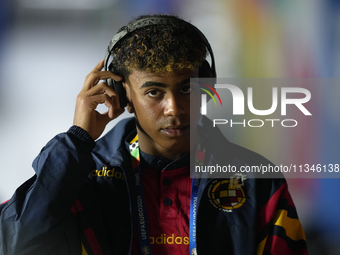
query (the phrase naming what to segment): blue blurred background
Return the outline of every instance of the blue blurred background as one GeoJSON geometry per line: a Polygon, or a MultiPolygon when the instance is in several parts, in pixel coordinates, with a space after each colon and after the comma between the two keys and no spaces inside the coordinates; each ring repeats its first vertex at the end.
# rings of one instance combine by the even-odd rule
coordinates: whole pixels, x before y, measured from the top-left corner
{"type": "MultiPolygon", "coordinates": [[[[0,202],[9,199],[17,187],[35,173],[30,166],[32,161],[46,142],[58,133],[66,131],[72,124],[75,100],[86,76],[103,57],[109,41],[119,28],[138,15],[152,13],[166,13],[175,14],[191,22],[201,29],[211,43],[216,59],[218,77],[260,78],[339,78],[340,70],[340,0],[249,0],[245,1],[227,0],[161,0],[124,0],[2,0],[0,11],[0,156],[1,163],[0,176],[0,202]]],[[[308,238],[310,254],[340,254],[340,216],[340,179],[288,179],[290,189],[308,238]]],[[[318,125],[311,126],[306,135],[292,138],[285,157],[317,158],[326,163],[340,163],[338,149],[329,148],[329,144],[340,143],[339,99],[340,91],[339,85],[326,85],[318,91],[326,99],[322,103],[324,114],[318,125]],[[302,149],[307,146],[316,149],[309,155],[305,156],[302,149]]],[[[281,144],[276,140],[267,146],[277,147],[281,144]]],[[[115,124],[116,120],[109,124],[108,129],[115,124]]]]}

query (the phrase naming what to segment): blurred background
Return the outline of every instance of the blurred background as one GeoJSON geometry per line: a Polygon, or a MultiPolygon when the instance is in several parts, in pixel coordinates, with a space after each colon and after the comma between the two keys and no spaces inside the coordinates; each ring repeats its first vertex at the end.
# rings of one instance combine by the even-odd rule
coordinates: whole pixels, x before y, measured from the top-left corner
{"type": "MultiPolygon", "coordinates": [[[[30,164],[44,145],[56,134],[66,131],[72,125],[75,99],[83,84],[85,77],[104,56],[107,45],[118,29],[133,18],[142,14],[157,13],[166,13],[175,14],[191,22],[202,30],[212,45],[216,60],[218,76],[232,78],[339,78],[340,70],[340,0],[249,0],[245,1],[227,0],[161,0],[124,0],[2,0],[0,10],[0,156],[1,163],[0,174],[0,202],[9,199],[17,187],[34,174],[30,164]]],[[[340,254],[340,179],[288,179],[290,189],[307,236],[310,254],[340,254]]],[[[328,144],[340,144],[339,98],[340,88],[338,84],[326,84],[316,92],[322,94],[323,100],[313,105],[313,110],[323,109],[322,117],[317,124],[309,125],[309,129],[295,137],[276,139],[266,138],[265,146],[273,152],[285,153],[285,157],[304,159],[314,158],[326,163],[340,163],[338,146],[333,148],[328,144]],[[277,151],[283,141],[287,147],[284,151],[277,151]],[[306,148],[312,148],[306,156],[306,148]]],[[[248,136],[245,140],[256,143],[260,137],[248,136]]],[[[242,138],[233,139],[229,139],[244,145],[242,138]]],[[[109,124],[108,130],[115,124],[116,120],[109,124]]],[[[125,113],[121,118],[129,116],[125,113]]]]}

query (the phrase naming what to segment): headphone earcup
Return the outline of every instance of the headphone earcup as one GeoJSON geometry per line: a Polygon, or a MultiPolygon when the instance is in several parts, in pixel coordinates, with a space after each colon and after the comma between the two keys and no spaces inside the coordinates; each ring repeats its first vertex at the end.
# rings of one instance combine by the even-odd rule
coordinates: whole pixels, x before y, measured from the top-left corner
{"type": "Polygon", "coordinates": [[[111,79],[112,81],[114,90],[116,91],[119,97],[120,106],[122,109],[127,106],[127,102],[126,91],[123,85],[123,82],[121,81],[115,81],[111,79]]]}
{"type": "Polygon", "coordinates": [[[118,95],[119,99],[120,107],[123,108],[127,106],[127,101],[126,92],[123,86],[122,81],[118,82],[113,80],[113,79],[110,78],[106,80],[107,85],[113,89],[114,90],[115,90],[118,95]]]}
{"type": "MultiPolygon", "coordinates": [[[[123,108],[127,106],[127,102],[128,102],[126,95],[126,92],[122,83],[122,81],[116,81],[110,78],[106,80],[107,85],[113,89],[114,90],[115,90],[118,95],[120,104],[120,107],[123,108]]],[[[110,64],[109,68],[109,72],[110,71],[114,73],[117,74],[117,73],[112,66],[112,64],[110,64]]]]}
{"type": "MultiPolygon", "coordinates": [[[[214,88],[215,88],[216,80],[216,76],[214,72],[210,66],[209,62],[206,60],[205,59],[199,69],[199,78],[211,78],[213,79],[205,80],[205,83],[210,83],[208,84],[214,88]]],[[[211,100],[209,96],[207,101],[211,100]]],[[[202,91],[201,92],[202,94],[202,91]]]]}
{"type": "Polygon", "coordinates": [[[199,77],[202,78],[215,78],[215,77],[214,73],[209,64],[207,60],[204,60],[202,64],[199,69],[199,77]]]}

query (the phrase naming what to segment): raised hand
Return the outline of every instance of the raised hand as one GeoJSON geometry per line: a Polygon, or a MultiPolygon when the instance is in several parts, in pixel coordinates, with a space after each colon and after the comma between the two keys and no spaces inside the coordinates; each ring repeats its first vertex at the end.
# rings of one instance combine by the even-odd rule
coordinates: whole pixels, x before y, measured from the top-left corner
{"type": "Polygon", "coordinates": [[[77,97],[76,106],[73,124],[82,128],[95,140],[100,136],[109,122],[117,117],[124,112],[124,109],[120,108],[119,102],[119,98],[116,92],[105,83],[99,83],[100,80],[111,78],[117,81],[121,81],[124,78],[109,71],[101,71],[104,64],[104,59],[96,65],[96,66],[87,76],[85,80],[84,85],[77,97]],[[104,104],[108,107],[108,111],[104,113],[99,113],[96,109],[99,104],[104,104]]]}

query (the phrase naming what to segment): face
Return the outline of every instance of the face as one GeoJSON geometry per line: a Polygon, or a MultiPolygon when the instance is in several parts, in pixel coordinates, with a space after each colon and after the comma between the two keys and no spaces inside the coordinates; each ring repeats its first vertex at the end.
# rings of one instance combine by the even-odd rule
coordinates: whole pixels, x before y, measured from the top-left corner
{"type": "MultiPolygon", "coordinates": [[[[198,72],[194,70],[184,70],[176,71],[170,74],[160,74],[142,71],[135,69],[130,75],[125,85],[127,96],[130,102],[128,109],[131,113],[133,111],[138,122],[137,128],[141,150],[149,154],[175,159],[184,153],[190,151],[190,93],[199,93],[198,90],[194,90],[190,88],[190,77],[197,77],[198,72]]],[[[192,124],[196,125],[199,114],[196,115],[192,124]]]]}

